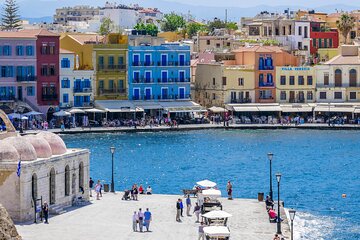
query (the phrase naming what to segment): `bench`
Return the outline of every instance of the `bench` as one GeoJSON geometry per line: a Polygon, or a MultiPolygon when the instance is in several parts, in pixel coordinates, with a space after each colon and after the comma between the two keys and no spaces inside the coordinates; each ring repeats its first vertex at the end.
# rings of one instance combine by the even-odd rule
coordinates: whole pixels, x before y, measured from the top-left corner
{"type": "Polygon", "coordinates": [[[194,195],[192,196],[196,197],[198,190],[196,189],[183,189],[184,198],[185,197],[187,197],[187,195],[194,195]]]}

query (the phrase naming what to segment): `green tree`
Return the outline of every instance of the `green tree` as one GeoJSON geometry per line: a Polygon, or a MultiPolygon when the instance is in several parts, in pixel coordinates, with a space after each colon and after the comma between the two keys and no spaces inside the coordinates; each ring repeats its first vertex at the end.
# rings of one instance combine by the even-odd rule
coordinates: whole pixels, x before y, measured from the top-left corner
{"type": "Polygon", "coordinates": [[[158,28],[155,24],[151,23],[149,24],[145,24],[142,22],[140,22],[135,25],[134,29],[140,31],[146,31],[146,34],[149,35],[153,36],[157,36],[158,32],[159,32],[158,28]]]}
{"type": "Polygon", "coordinates": [[[18,13],[19,9],[19,8],[15,0],[5,0],[1,22],[1,28],[8,31],[11,30],[15,30],[20,28],[21,26],[20,21],[20,17],[18,13]]]}
{"type": "Polygon", "coordinates": [[[104,18],[100,26],[99,30],[99,34],[102,35],[107,35],[113,31],[115,27],[113,22],[110,18],[106,17],[108,18],[104,18]]]}
{"type": "Polygon", "coordinates": [[[355,25],[355,18],[346,13],[345,13],[340,16],[340,20],[338,21],[337,22],[337,27],[338,29],[341,33],[344,39],[344,42],[346,45],[348,36],[349,33],[355,25]]]}
{"type": "Polygon", "coordinates": [[[199,32],[206,32],[207,30],[206,26],[202,24],[194,22],[190,22],[192,23],[188,23],[186,27],[186,32],[188,36],[189,38],[190,36],[190,38],[194,36],[199,32]]]}
{"type": "Polygon", "coordinates": [[[226,28],[226,23],[223,21],[217,18],[214,18],[214,20],[209,22],[208,23],[208,28],[210,32],[211,30],[211,32],[215,30],[215,29],[219,29],[226,28]]]}
{"type": "Polygon", "coordinates": [[[226,24],[226,28],[229,30],[238,30],[238,26],[236,22],[230,22],[226,24]]]}
{"type": "Polygon", "coordinates": [[[172,32],[176,31],[181,28],[184,28],[186,24],[186,22],[184,18],[183,17],[172,12],[172,13],[169,14],[165,14],[163,22],[161,27],[162,31],[172,31],[172,32]]]}

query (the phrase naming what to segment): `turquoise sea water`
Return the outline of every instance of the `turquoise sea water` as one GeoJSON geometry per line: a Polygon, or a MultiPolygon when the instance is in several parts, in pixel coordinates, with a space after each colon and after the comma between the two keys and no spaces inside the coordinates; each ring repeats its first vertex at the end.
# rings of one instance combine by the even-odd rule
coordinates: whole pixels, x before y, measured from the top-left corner
{"type": "Polygon", "coordinates": [[[274,153],[273,166],[273,180],[274,196],[276,200],[277,192],[275,173],[282,172],[281,189],[281,199],[285,201],[285,207],[293,207],[298,211],[295,223],[295,239],[360,239],[360,131],[336,131],[298,130],[210,130],[175,132],[100,134],[66,135],[62,136],[68,147],[90,148],[91,154],[91,177],[110,182],[111,172],[111,156],[109,148],[112,144],[116,147],[115,160],[115,185],[117,190],[128,188],[134,183],[152,186],[154,193],[179,194],[183,188],[192,188],[196,181],[206,179],[215,180],[225,195],[226,183],[230,179],[233,183],[235,197],[248,198],[256,198],[258,192],[269,192],[269,164],[266,153],[270,151],[274,153]],[[347,194],[347,198],[341,198],[343,193],[347,194]]]}

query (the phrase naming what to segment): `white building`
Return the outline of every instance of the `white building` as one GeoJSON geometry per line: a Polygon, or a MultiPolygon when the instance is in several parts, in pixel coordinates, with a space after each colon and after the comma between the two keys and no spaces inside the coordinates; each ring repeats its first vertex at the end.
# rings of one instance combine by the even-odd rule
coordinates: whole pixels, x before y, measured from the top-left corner
{"type": "Polygon", "coordinates": [[[94,78],[94,70],[83,70],[79,69],[78,56],[75,56],[75,53],[62,49],[60,51],[60,103],[60,107],[64,108],[77,107],[91,107],[93,103],[94,98],[94,94],[92,89],[94,78]]]}
{"type": "Polygon", "coordinates": [[[139,14],[137,10],[134,8],[129,7],[124,5],[118,5],[115,3],[106,3],[104,8],[100,8],[100,19],[109,18],[112,20],[115,25],[123,29],[133,28],[138,22],[139,18],[139,14]]]}

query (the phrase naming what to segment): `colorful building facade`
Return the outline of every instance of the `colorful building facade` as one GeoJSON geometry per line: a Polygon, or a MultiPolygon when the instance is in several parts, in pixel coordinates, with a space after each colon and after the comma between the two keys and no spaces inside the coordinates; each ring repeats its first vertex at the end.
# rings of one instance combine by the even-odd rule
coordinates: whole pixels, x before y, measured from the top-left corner
{"type": "Polygon", "coordinates": [[[310,36],[311,40],[310,47],[310,53],[313,54],[317,54],[317,50],[320,48],[338,48],[339,46],[339,34],[337,30],[335,29],[327,29],[325,23],[323,22],[311,22],[310,27],[310,36]]]}
{"type": "Polygon", "coordinates": [[[163,44],[156,46],[129,46],[129,67],[128,69],[129,87],[128,95],[130,100],[181,100],[190,99],[190,47],[177,44],[163,44]]]}

